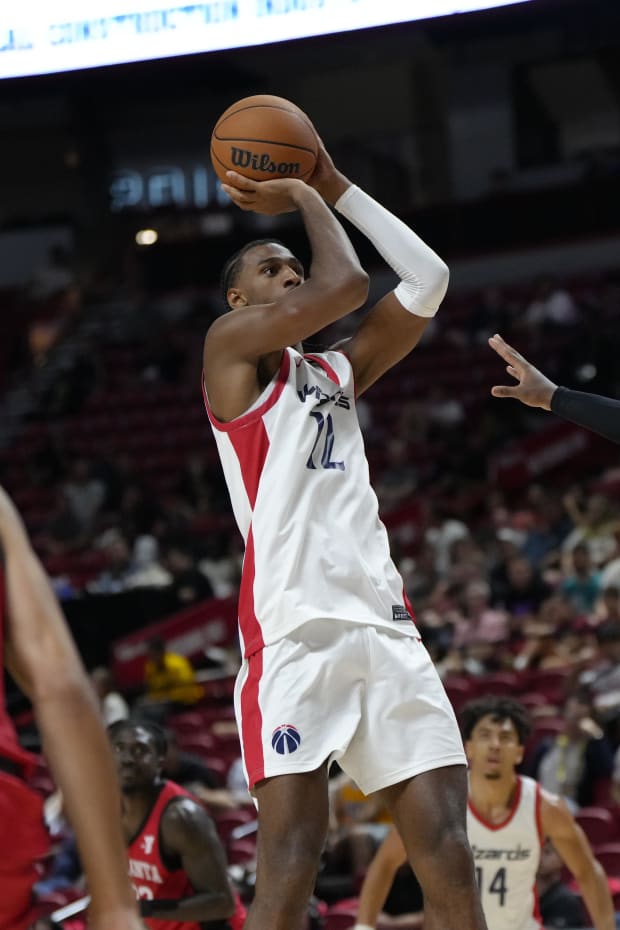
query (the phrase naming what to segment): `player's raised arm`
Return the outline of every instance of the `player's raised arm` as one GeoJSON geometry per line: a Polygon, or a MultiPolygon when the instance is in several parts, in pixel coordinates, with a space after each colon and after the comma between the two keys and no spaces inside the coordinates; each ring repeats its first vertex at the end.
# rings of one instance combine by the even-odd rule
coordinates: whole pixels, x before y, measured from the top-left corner
{"type": "Polygon", "coordinates": [[[134,895],[127,877],[125,855],[120,825],[120,803],[115,770],[95,697],[44,571],[31,545],[19,515],[5,492],[0,487],[0,544],[3,552],[7,603],[6,653],[7,667],[31,700],[43,740],[43,747],[56,783],[63,793],[68,815],[75,832],[92,899],[90,908],[91,926],[97,930],[137,930],[142,926],[138,919],[134,895]]]}
{"type": "Polygon", "coordinates": [[[577,881],[596,930],[614,930],[616,925],[613,902],[604,871],[595,858],[586,836],[562,800],[542,790],[541,811],[541,819],[544,832],[552,842],[558,853],[577,881]]]}
{"type": "Polygon", "coordinates": [[[163,816],[161,824],[161,841],[166,853],[181,860],[183,870],[187,875],[196,894],[173,901],[156,900],[140,902],[143,916],[170,921],[204,923],[226,919],[234,913],[235,903],[227,872],[227,866],[224,851],[212,820],[202,806],[189,798],[184,798],[170,805],[163,816]]]}
{"type": "Polygon", "coordinates": [[[404,223],[338,171],[321,141],[316,169],[310,181],[319,193],[366,236],[401,280],[397,288],[388,294],[367,314],[355,335],[342,346],[350,359],[354,370],[357,394],[362,393],[387,370],[403,358],[415,347],[431,319],[436,313],[446,293],[450,272],[444,261],[404,223]]]}
{"type": "Polygon", "coordinates": [[[396,873],[400,867],[407,862],[407,855],[402,841],[395,827],[393,827],[379,847],[367,871],[361,888],[358,907],[357,920],[354,930],[373,930],[392,886],[396,873]]]}

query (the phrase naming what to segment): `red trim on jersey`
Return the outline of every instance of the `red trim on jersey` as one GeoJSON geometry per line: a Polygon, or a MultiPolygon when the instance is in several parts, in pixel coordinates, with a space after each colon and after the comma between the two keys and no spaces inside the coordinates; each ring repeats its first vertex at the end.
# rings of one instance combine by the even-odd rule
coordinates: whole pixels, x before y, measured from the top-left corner
{"type": "Polygon", "coordinates": [[[238,619],[244,646],[244,657],[250,656],[257,651],[263,648],[264,644],[260,623],[255,613],[254,596],[255,561],[253,534],[252,525],[250,526],[245,551],[239,595],[239,615],[238,619]]]}
{"type": "Polygon", "coordinates": [[[340,380],[334,369],[321,356],[312,354],[304,354],[305,359],[315,363],[321,367],[332,381],[337,385],[340,386],[340,380]]]}
{"type": "Polygon", "coordinates": [[[263,723],[259,700],[259,687],[263,669],[263,653],[260,649],[248,659],[248,675],[241,692],[241,738],[243,746],[244,762],[248,775],[249,787],[253,788],[256,783],[265,777],[264,758],[262,740],[262,729],[263,723]]]}
{"type": "Polygon", "coordinates": [[[259,419],[252,427],[230,433],[229,438],[238,459],[244,485],[251,509],[254,510],[259,485],[270,443],[263,421],[259,419]]]}
{"type": "Polygon", "coordinates": [[[287,381],[290,369],[290,357],[287,350],[284,350],[280,367],[270,392],[264,401],[256,408],[228,422],[223,422],[216,418],[211,409],[207,396],[203,371],[202,378],[202,389],[204,404],[212,426],[219,431],[229,432],[246,427],[262,417],[267,411],[273,407],[279,398],[287,381]]]}
{"type": "Polygon", "coordinates": [[[473,816],[489,830],[496,831],[505,828],[513,818],[517,811],[521,799],[522,789],[521,777],[517,776],[517,787],[511,808],[506,818],[501,822],[496,824],[489,821],[477,811],[470,799],[468,799],[468,807],[473,816]]]}
{"type": "Polygon", "coordinates": [[[403,586],[403,597],[404,605],[408,612],[413,622],[416,623],[416,619],[414,609],[403,586]]]}

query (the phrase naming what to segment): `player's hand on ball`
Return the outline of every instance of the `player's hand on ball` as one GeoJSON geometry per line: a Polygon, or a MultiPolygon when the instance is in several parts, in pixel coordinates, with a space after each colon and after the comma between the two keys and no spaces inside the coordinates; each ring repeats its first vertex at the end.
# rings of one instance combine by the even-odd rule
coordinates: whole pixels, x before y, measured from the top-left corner
{"type": "Polygon", "coordinates": [[[504,341],[499,335],[495,334],[488,341],[491,348],[507,362],[506,370],[518,383],[514,385],[493,386],[491,392],[494,397],[517,399],[527,406],[538,407],[549,410],[552,396],[557,386],[544,375],[511,346],[504,341]]]}
{"type": "Polygon", "coordinates": [[[251,211],[268,215],[276,215],[296,210],[300,199],[306,186],[302,180],[285,178],[263,181],[255,181],[245,177],[233,171],[226,171],[227,183],[223,183],[222,188],[239,208],[245,211],[251,211]]]}

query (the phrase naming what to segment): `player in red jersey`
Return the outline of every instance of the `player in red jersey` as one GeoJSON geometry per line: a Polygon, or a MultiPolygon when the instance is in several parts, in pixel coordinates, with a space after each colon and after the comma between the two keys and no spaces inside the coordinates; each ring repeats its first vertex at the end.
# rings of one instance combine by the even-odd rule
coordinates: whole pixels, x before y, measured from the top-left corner
{"type": "MultiPolygon", "coordinates": [[[[123,844],[118,813],[119,799],[113,761],[93,692],[42,567],[33,550],[20,517],[6,493],[0,487],[0,546],[3,564],[0,574],[0,659],[31,700],[43,740],[44,751],[57,786],[63,791],[67,812],[74,828],[91,895],[90,924],[92,930],[140,930],[141,925],[123,864],[123,844]]],[[[0,930],[22,930],[31,922],[31,887],[37,877],[34,862],[48,851],[48,842],[43,823],[41,799],[25,784],[35,760],[21,749],[6,710],[3,679],[0,674],[0,930]]]]}
{"type": "Polygon", "coordinates": [[[202,805],[180,786],[160,776],[167,747],[164,732],[151,722],[117,721],[108,730],[117,759],[122,791],[122,822],[128,850],[129,871],[145,922],[153,930],[241,930],[245,919],[245,909],[233,891],[228,877],[225,854],[211,818],[202,805]]]}

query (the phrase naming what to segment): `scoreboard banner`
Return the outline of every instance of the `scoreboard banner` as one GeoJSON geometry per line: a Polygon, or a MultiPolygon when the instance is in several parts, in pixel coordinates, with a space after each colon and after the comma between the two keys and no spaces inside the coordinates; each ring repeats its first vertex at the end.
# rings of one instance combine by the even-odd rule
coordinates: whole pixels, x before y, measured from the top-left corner
{"type": "Polygon", "coordinates": [[[529,0],[370,0],[206,0],[200,3],[170,2],[164,4],[151,0],[21,0],[0,4],[0,78],[21,77],[250,46],[380,26],[533,1],[529,0]]]}

